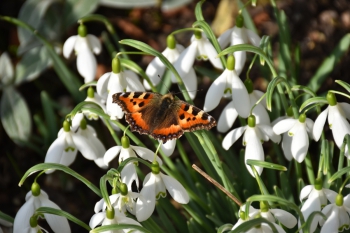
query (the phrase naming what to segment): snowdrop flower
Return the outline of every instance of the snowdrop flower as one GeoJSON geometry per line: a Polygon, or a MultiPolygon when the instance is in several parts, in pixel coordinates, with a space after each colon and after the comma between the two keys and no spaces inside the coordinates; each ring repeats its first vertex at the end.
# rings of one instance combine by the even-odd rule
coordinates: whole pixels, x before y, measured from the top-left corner
{"type": "Polygon", "coordinates": [[[85,25],[81,24],[78,28],[78,35],[69,37],[66,41],[63,46],[63,53],[64,57],[68,58],[74,49],[77,59],[77,68],[80,75],[84,77],[84,82],[87,83],[93,81],[96,75],[97,63],[96,59],[93,53],[98,54],[101,52],[101,44],[99,40],[96,36],[87,33],[87,29],[85,25]]]}
{"type": "MultiPolygon", "coordinates": [[[[157,155],[156,157],[154,152],[148,149],[143,147],[135,146],[130,145],[129,137],[123,136],[121,140],[123,146],[115,146],[108,149],[104,155],[104,163],[107,164],[115,158],[119,153],[119,163],[120,163],[128,158],[137,157],[136,154],[140,156],[142,159],[147,160],[151,162],[155,159],[157,160],[159,164],[163,164],[161,160],[157,155]]],[[[131,186],[134,180],[136,183],[137,187],[139,187],[139,182],[134,163],[128,163],[123,169],[121,173],[122,181],[124,184],[125,182],[131,191],[131,186]]]]}
{"type": "Polygon", "coordinates": [[[232,55],[227,58],[227,66],[223,73],[213,82],[208,91],[205,100],[204,107],[204,111],[210,111],[217,107],[220,101],[223,96],[230,96],[232,93],[232,102],[237,112],[241,117],[246,118],[249,116],[250,110],[250,101],[248,92],[244,84],[238,76],[234,68],[234,58],[232,55]]]}
{"type": "Polygon", "coordinates": [[[169,156],[173,154],[176,144],[176,139],[172,139],[174,140],[169,140],[165,143],[164,143],[160,140],[159,139],[159,143],[161,143],[160,148],[166,156],[169,156]]]}
{"type": "MultiPolygon", "coordinates": [[[[323,183],[322,179],[318,178],[317,178],[315,182],[315,185],[308,185],[304,187],[301,191],[300,196],[300,201],[307,199],[303,204],[301,211],[306,221],[310,215],[311,214],[316,211],[321,211],[321,207],[322,208],[327,205],[327,199],[330,200],[335,200],[337,194],[335,191],[328,189],[322,187],[323,183]]],[[[310,232],[314,232],[321,217],[317,215],[318,216],[315,216],[311,224],[310,232]]]]}
{"type": "MultiPolygon", "coordinates": [[[[231,46],[241,44],[245,44],[250,43],[257,47],[259,47],[261,38],[254,32],[248,29],[243,27],[244,21],[244,17],[240,14],[239,14],[236,19],[236,24],[237,25],[232,28],[225,31],[218,39],[219,45],[220,43],[221,48],[225,48],[226,47],[230,44],[231,46]]],[[[234,68],[239,76],[240,72],[241,73],[245,63],[246,59],[246,52],[244,51],[238,51],[233,53],[236,61],[234,68]]]]}
{"type": "MultiPolygon", "coordinates": [[[[245,204],[241,206],[239,212],[239,218],[235,225],[233,226],[231,230],[233,230],[243,223],[249,220],[254,219],[254,218],[259,212],[258,210],[251,206],[249,206],[249,214],[247,217],[245,212],[245,205],[247,204],[245,204]]],[[[251,232],[250,230],[247,232],[251,232]]]]}
{"type": "Polygon", "coordinates": [[[152,164],[152,172],[146,175],[143,183],[143,187],[140,193],[140,195],[136,203],[136,217],[139,222],[144,221],[148,219],[152,214],[155,208],[156,200],[160,198],[166,196],[166,191],[167,189],[173,199],[179,203],[183,204],[187,204],[189,201],[189,197],[187,192],[183,186],[175,179],[160,172],[160,168],[158,162],[154,161],[152,164]]]}
{"type": "MultiPolygon", "coordinates": [[[[222,141],[222,145],[225,150],[228,150],[239,137],[244,133],[243,140],[243,145],[246,146],[245,155],[245,162],[249,159],[264,161],[264,153],[261,141],[268,141],[270,138],[273,142],[277,143],[281,140],[279,135],[275,135],[270,125],[260,124],[256,124],[255,117],[253,114],[248,117],[248,125],[241,127],[235,129],[229,132],[222,141]]],[[[249,165],[246,164],[246,166],[251,175],[254,176],[254,174],[249,165]]],[[[260,175],[263,169],[262,167],[255,167],[259,175],[260,175]]]]}
{"type": "Polygon", "coordinates": [[[281,148],[283,148],[284,153],[291,153],[295,160],[297,160],[300,164],[304,160],[308,150],[309,144],[309,136],[312,140],[312,130],[314,123],[311,119],[307,118],[305,114],[301,114],[298,119],[292,119],[290,118],[282,120],[276,124],[273,128],[274,132],[279,135],[288,131],[288,135],[292,139],[285,142],[288,144],[281,148]],[[285,152],[289,149],[290,151],[285,152]]]}
{"type": "MultiPolygon", "coordinates": [[[[196,76],[193,69],[193,66],[195,59],[200,60],[207,60],[209,59],[213,66],[218,69],[224,69],[219,58],[217,58],[218,53],[213,46],[202,32],[195,31],[194,35],[191,39],[191,43],[181,54],[178,58],[174,65],[179,74],[182,79],[187,90],[192,91],[197,89],[197,83],[196,76]]],[[[195,98],[191,96],[197,93],[195,92],[189,92],[190,98],[195,98]]]]}
{"type": "MultiPolygon", "coordinates": [[[[114,210],[110,211],[108,211],[108,209],[105,211],[94,214],[90,220],[89,225],[92,229],[96,228],[99,225],[103,226],[115,224],[129,224],[134,225],[141,226],[141,224],[133,219],[131,218],[126,217],[124,214],[114,210]]],[[[129,232],[142,233],[138,230],[132,229],[132,231],[129,227],[129,229],[110,231],[108,232],[123,233],[127,233],[129,232]]]]}
{"type": "MultiPolygon", "coordinates": [[[[166,69],[165,65],[164,65],[158,57],[155,57],[149,64],[147,67],[145,72],[150,79],[153,85],[157,85],[160,81],[166,69]]],[[[180,54],[184,49],[185,48],[181,45],[176,43],[174,35],[170,34],[167,38],[167,47],[162,53],[169,61],[172,64],[174,64],[180,55],[180,54]]],[[[143,82],[144,85],[147,90],[150,90],[151,88],[148,82],[144,79],[143,82]]]]}
{"type": "MultiPolygon", "coordinates": [[[[253,84],[250,79],[246,79],[244,84],[248,92],[250,105],[246,109],[250,111],[253,108],[252,114],[256,117],[256,124],[270,124],[270,119],[266,109],[266,103],[264,98],[254,107],[258,100],[265,94],[262,92],[257,90],[253,90],[253,84]]],[[[217,128],[218,131],[223,133],[230,129],[234,123],[238,115],[237,111],[235,107],[235,101],[234,97],[233,100],[228,103],[221,113],[218,121],[217,128]]]]}
{"type": "Polygon", "coordinates": [[[335,199],[327,199],[333,204],[330,204],[323,208],[322,213],[326,215],[327,216],[327,220],[322,219],[320,220],[320,224],[322,227],[320,233],[339,232],[341,232],[346,229],[349,229],[350,224],[350,220],[349,216],[350,212],[350,198],[348,194],[344,199],[342,194],[338,194],[335,199]]]}
{"type": "Polygon", "coordinates": [[[5,86],[6,85],[11,83],[15,77],[14,73],[14,69],[10,58],[8,54],[9,53],[4,52],[0,57],[0,83],[5,86]]]}
{"type": "MultiPolygon", "coordinates": [[[[125,183],[121,183],[119,187],[120,192],[118,193],[112,194],[109,198],[112,206],[115,210],[125,214],[127,213],[127,211],[135,215],[135,208],[136,202],[134,201],[138,198],[139,194],[139,193],[132,192],[127,186],[125,183]]],[[[95,213],[97,213],[106,209],[107,208],[106,203],[102,198],[100,201],[95,204],[95,208],[94,209],[95,213]]],[[[112,191],[113,192],[114,188],[112,191]]]]}
{"type": "MultiPolygon", "coordinates": [[[[84,157],[89,160],[94,160],[97,165],[103,168],[107,165],[103,163],[102,158],[106,150],[103,144],[97,137],[95,130],[90,126],[86,125],[86,120],[82,119],[80,127],[76,133],[75,133],[70,130],[70,126],[68,122],[64,120],[63,126],[58,134],[58,138],[52,143],[47,152],[45,159],[45,163],[58,163],[63,165],[68,166],[74,161],[78,150],[79,150],[84,157]]],[[[50,170],[45,173],[50,173],[54,170],[50,170]]]]}
{"type": "MultiPolygon", "coordinates": [[[[314,125],[313,130],[313,136],[316,142],[318,141],[321,135],[327,117],[328,115],[328,123],[333,135],[334,140],[337,146],[340,148],[343,142],[345,135],[350,134],[350,125],[347,119],[350,119],[350,104],[346,103],[338,103],[335,96],[333,92],[328,92],[327,97],[326,96],[329,105],[317,118],[314,125]]],[[[348,157],[348,149],[346,145],[345,153],[348,157]]]]}
{"type": "MultiPolygon", "coordinates": [[[[31,190],[27,193],[26,197],[26,201],[24,205],[20,208],[15,217],[14,224],[13,232],[19,233],[23,233],[34,232],[30,224],[30,218],[39,207],[52,207],[50,208],[61,209],[58,205],[53,202],[49,200],[48,195],[44,191],[40,189],[40,187],[37,183],[33,183],[31,190]]],[[[70,228],[67,219],[61,216],[54,215],[50,214],[44,214],[46,220],[49,225],[54,232],[64,232],[71,233],[70,228]]]]}
{"type": "Polygon", "coordinates": [[[98,94],[102,99],[106,100],[106,111],[109,116],[110,114],[112,121],[118,118],[121,119],[124,115],[123,111],[119,105],[113,103],[113,99],[112,98],[113,94],[120,92],[131,91],[145,91],[144,87],[137,76],[134,72],[128,70],[124,71],[121,71],[120,61],[117,57],[112,60],[112,72],[108,72],[101,76],[97,83],[96,90],[98,94]]]}

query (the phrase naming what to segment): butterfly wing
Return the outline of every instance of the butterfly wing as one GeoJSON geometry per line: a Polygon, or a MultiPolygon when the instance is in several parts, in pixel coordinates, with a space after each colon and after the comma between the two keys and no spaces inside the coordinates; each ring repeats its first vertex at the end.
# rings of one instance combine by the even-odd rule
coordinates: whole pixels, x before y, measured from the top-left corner
{"type": "Polygon", "coordinates": [[[197,130],[204,129],[208,130],[216,125],[216,122],[214,118],[207,113],[200,109],[183,101],[179,101],[181,102],[180,107],[178,110],[177,114],[179,118],[179,124],[184,131],[193,131],[197,130]]]}
{"type": "Polygon", "coordinates": [[[161,95],[157,93],[147,92],[126,92],[124,93],[117,93],[113,95],[113,103],[117,103],[122,109],[126,113],[125,119],[130,125],[132,131],[137,131],[142,134],[150,134],[150,128],[149,119],[142,114],[143,109],[147,108],[151,102],[161,97],[161,95]]]}

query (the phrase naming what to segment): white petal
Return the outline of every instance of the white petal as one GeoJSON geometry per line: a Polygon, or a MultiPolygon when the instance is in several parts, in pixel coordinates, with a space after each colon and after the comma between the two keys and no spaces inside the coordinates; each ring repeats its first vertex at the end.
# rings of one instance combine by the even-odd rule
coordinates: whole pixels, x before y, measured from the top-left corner
{"type": "Polygon", "coordinates": [[[106,212],[99,212],[101,213],[97,213],[92,216],[89,223],[89,226],[93,229],[97,226],[101,224],[102,222],[106,217],[106,212]]]}
{"type": "MultiPolygon", "coordinates": [[[[162,77],[165,71],[165,67],[158,57],[155,57],[149,64],[146,69],[146,74],[149,78],[153,85],[157,85],[160,81],[162,79],[159,77],[162,77]]],[[[145,87],[145,88],[149,90],[150,88],[150,87],[147,81],[144,78],[143,83],[145,87]]]]}
{"type": "Polygon", "coordinates": [[[301,190],[300,195],[300,199],[299,197],[300,201],[301,201],[307,197],[314,188],[314,186],[312,185],[308,185],[306,186],[301,190]]]}
{"type": "Polygon", "coordinates": [[[0,57],[0,81],[5,85],[11,82],[14,78],[14,69],[10,58],[7,52],[4,52],[0,57]]]}
{"type": "MultiPolygon", "coordinates": [[[[258,105],[254,107],[252,114],[255,115],[256,120],[256,124],[266,124],[270,125],[270,118],[267,112],[267,111],[262,104],[259,103],[258,105]]],[[[252,108],[253,106],[253,104],[256,103],[252,101],[252,98],[250,98],[250,103],[252,108]]]]}
{"type": "Polygon", "coordinates": [[[318,141],[320,137],[323,130],[324,125],[327,118],[328,113],[329,109],[329,107],[328,107],[323,111],[322,111],[320,115],[317,118],[314,124],[313,131],[313,137],[315,141],[318,141]]]}
{"type": "Polygon", "coordinates": [[[69,57],[73,50],[75,45],[76,39],[77,41],[77,36],[75,35],[76,36],[72,36],[68,38],[65,42],[63,46],[63,54],[65,58],[69,58],[69,57]]]}
{"type": "Polygon", "coordinates": [[[160,173],[160,175],[166,187],[166,188],[175,201],[182,204],[186,204],[189,202],[189,198],[188,194],[186,190],[182,185],[180,185],[182,184],[172,177],[168,176],[164,174],[160,173]]]}
{"type": "Polygon", "coordinates": [[[197,77],[193,68],[191,68],[188,73],[183,76],[183,82],[187,91],[191,99],[194,99],[197,93],[197,77]]]}
{"type": "MultiPolygon", "coordinates": [[[[65,141],[65,139],[66,141],[65,134],[55,140],[51,145],[47,152],[45,159],[45,163],[59,163],[63,165],[69,166],[75,159],[78,149],[76,148],[75,147],[73,152],[71,149],[66,148],[67,145],[65,141]]],[[[50,173],[50,171],[47,172],[50,173]]]]}
{"type": "MultiPolygon", "coordinates": [[[[307,200],[306,200],[301,209],[302,212],[306,221],[310,215],[312,213],[315,211],[320,211],[321,209],[321,204],[318,198],[311,198],[307,200]]],[[[310,232],[314,232],[317,226],[320,219],[320,217],[319,216],[315,216],[312,221],[310,228],[310,232]]]]}
{"type": "MultiPolygon", "coordinates": [[[[81,153],[86,159],[90,160],[94,160],[100,157],[96,154],[95,145],[93,145],[97,142],[94,140],[95,141],[91,140],[95,137],[87,138],[88,137],[81,135],[83,134],[75,133],[77,134],[73,134],[73,140],[76,146],[81,153]]],[[[84,131],[81,129],[79,129],[80,132],[80,130],[84,131]]]]}
{"type": "Polygon", "coordinates": [[[144,92],[145,90],[145,89],[143,85],[140,81],[138,77],[133,71],[127,70],[123,72],[125,73],[124,74],[126,79],[127,85],[127,91],[140,91],[144,92]]]}
{"type": "Polygon", "coordinates": [[[212,110],[216,107],[217,107],[224,93],[227,81],[227,75],[230,71],[226,69],[225,70],[211,85],[207,92],[204,105],[203,110],[207,112],[212,110]]]}
{"type": "Polygon", "coordinates": [[[153,162],[153,161],[155,157],[160,166],[162,165],[162,160],[157,156],[155,156],[155,153],[151,150],[148,149],[148,148],[136,146],[131,146],[131,148],[135,151],[137,155],[139,155],[142,159],[147,160],[151,162],[153,162]]]}
{"type": "Polygon", "coordinates": [[[331,108],[330,109],[329,117],[330,116],[332,115],[334,118],[334,120],[331,127],[334,140],[337,146],[340,148],[343,142],[344,138],[346,134],[350,134],[350,125],[348,121],[345,118],[339,111],[336,111],[331,108]],[[331,114],[331,110],[333,110],[332,113],[334,114],[331,114]]]}
{"type": "MultiPolygon", "coordinates": [[[[71,231],[67,219],[61,216],[49,214],[44,214],[46,220],[54,232],[65,232],[70,233],[71,231]]],[[[48,199],[44,198],[46,199],[42,199],[42,206],[45,207],[50,207],[56,209],[61,209],[58,205],[48,199]]]]}
{"type": "Polygon", "coordinates": [[[250,43],[253,45],[257,47],[259,47],[261,39],[257,34],[249,29],[245,28],[245,32],[250,43]]]}
{"type": "Polygon", "coordinates": [[[99,201],[97,202],[96,203],[94,208],[94,212],[97,213],[103,210],[103,208],[105,204],[105,202],[103,198],[99,201]]]}
{"type": "Polygon", "coordinates": [[[340,107],[343,111],[345,116],[349,121],[350,119],[350,104],[345,102],[341,102],[341,103],[338,102],[339,109],[340,107]]]}
{"type": "Polygon", "coordinates": [[[18,211],[15,217],[14,222],[13,228],[13,232],[22,232],[21,229],[22,229],[26,226],[30,227],[30,221],[29,223],[30,218],[33,214],[35,210],[34,208],[33,201],[35,200],[31,199],[23,204],[23,205],[18,211]]]}
{"type": "Polygon", "coordinates": [[[308,150],[309,144],[309,139],[306,131],[305,128],[300,125],[298,128],[300,129],[294,134],[292,141],[291,149],[293,157],[300,163],[305,159],[306,154],[308,150]]]}
{"type": "MultiPolygon", "coordinates": [[[[257,128],[263,133],[268,136],[269,139],[276,143],[279,143],[281,139],[281,136],[274,133],[271,126],[269,125],[260,124],[255,128],[257,128]]],[[[265,139],[264,141],[266,141],[265,139]]]]}
{"type": "Polygon", "coordinates": [[[97,66],[97,62],[96,59],[91,50],[86,49],[79,51],[79,53],[77,55],[77,68],[80,75],[84,77],[84,82],[87,83],[93,81],[95,78],[97,66]]]}
{"type": "Polygon", "coordinates": [[[273,214],[275,218],[281,222],[282,224],[288,228],[292,228],[297,224],[297,220],[293,215],[286,211],[281,209],[270,209],[270,210],[273,214]]]}
{"type": "Polygon", "coordinates": [[[165,143],[162,143],[160,140],[159,143],[161,143],[161,149],[166,156],[171,156],[173,154],[176,144],[176,140],[174,139],[175,140],[170,140],[165,143]]]}
{"type": "Polygon", "coordinates": [[[121,146],[114,146],[107,150],[104,156],[104,162],[105,164],[109,164],[109,162],[113,160],[120,152],[121,148],[121,146]]]}
{"type": "Polygon", "coordinates": [[[241,137],[241,136],[245,130],[246,130],[247,126],[243,126],[245,127],[240,127],[233,130],[228,133],[224,138],[222,142],[222,145],[225,150],[228,150],[239,137],[241,137]]]}
{"type": "MultiPolygon", "coordinates": [[[[261,142],[260,142],[259,138],[255,137],[250,137],[248,141],[247,140],[247,144],[245,152],[245,164],[248,159],[264,161],[264,153],[261,142]]],[[[259,175],[261,175],[263,168],[258,166],[255,166],[255,168],[259,175]]],[[[250,166],[246,164],[247,169],[253,177],[255,177],[253,172],[250,166]]]]}
{"type": "Polygon", "coordinates": [[[332,211],[331,215],[328,217],[320,232],[321,233],[334,233],[338,232],[339,224],[339,217],[336,212],[332,211]]]}
{"type": "Polygon", "coordinates": [[[213,66],[218,69],[223,69],[223,67],[221,61],[217,56],[218,54],[214,47],[213,46],[209,41],[208,39],[205,39],[204,43],[204,47],[206,54],[208,57],[213,66]]]}
{"type": "Polygon", "coordinates": [[[273,131],[277,134],[281,134],[286,132],[292,128],[298,120],[289,118],[290,119],[285,119],[280,121],[276,124],[273,127],[273,131]]]}
{"type": "Polygon", "coordinates": [[[226,48],[229,44],[230,42],[230,38],[232,33],[232,29],[233,28],[229,29],[222,33],[217,39],[219,44],[221,48],[222,49],[226,48]]]}
{"type": "Polygon", "coordinates": [[[223,133],[227,131],[227,130],[231,128],[238,115],[237,111],[235,110],[233,101],[230,101],[222,111],[217,124],[217,129],[218,131],[223,133]]]}
{"type": "Polygon", "coordinates": [[[190,46],[185,49],[181,54],[178,59],[175,63],[174,65],[180,76],[180,77],[184,77],[189,71],[191,67],[192,68],[196,55],[197,47],[197,42],[195,41],[193,42],[192,42],[190,46]]]}
{"type": "Polygon", "coordinates": [[[88,34],[87,37],[87,39],[89,43],[90,47],[95,54],[99,54],[100,53],[102,48],[101,43],[97,37],[91,34],[88,34]]]}
{"type": "Polygon", "coordinates": [[[74,117],[72,121],[71,128],[71,129],[73,132],[77,130],[80,125],[81,120],[84,118],[84,114],[80,112],[78,113],[74,116],[74,117]]]}
{"type": "Polygon", "coordinates": [[[111,76],[111,72],[108,72],[104,74],[98,79],[96,87],[96,91],[101,98],[105,100],[107,99],[108,93],[108,84],[110,76],[111,76]]]}
{"type": "Polygon", "coordinates": [[[291,149],[292,141],[293,138],[288,135],[288,133],[284,133],[283,136],[282,143],[282,147],[285,158],[289,161],[291,161],[293,157],[291,149]]]}
{"type": "Polygon", "coordinates": [[[238,113],[241,117],[246,118],[249,116],[250,112],[250,100],[248,92],[244,84],[241,80],[237,75],[235,71],[232,71],[231,74],[233,76],[232,81],[232,98],[234,102],[235,108],[238,113]]]}
{"type": "MultiPolygon", "coordinates": [[[[140,196],[137,201],[136,206],[136,217],[139,222],[147,220],[152,214],[155,208],[155,204],[156,200],[155,195],[156,195],[155,190],[155,177],[151,174],[149,174],[149,178],[146,183],[145,182],[142,191],[141,189],[140,196]]],[[[146,177],[145,180],[146,182],[146,177]]]]}
{"type": "Polygon", "coordinates": [[[132,183],[135,181],[137,188],[139,187],[139,181],[136,170],[136,165],[133,163],[128,163],[123,169],[121,172],[122,182],[126,184],[131,191],[132,187],[132,183]]]}
{"type": "Polygon", "coordinates": [[[332,203],[336,202],[335,201],[335,199],[338,193],[332,190],[323,188],[322,190],[326,196],[328,200],[332,203]]]}

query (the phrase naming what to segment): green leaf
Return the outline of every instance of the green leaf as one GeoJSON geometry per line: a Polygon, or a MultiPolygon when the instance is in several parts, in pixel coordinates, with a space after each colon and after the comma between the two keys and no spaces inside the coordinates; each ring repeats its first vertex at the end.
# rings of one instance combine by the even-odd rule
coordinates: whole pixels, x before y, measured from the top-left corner
{"type": "Polygon", "coordinates": [[[314,219],[317,216],[315,215],[319,215],[324,219],[322,220],[327,220],[327,217],[320,211],[315,211],[311,213],[307,219],[307,220],[303,226],[302,230],[304,231],[302,232],[308,233],[310,232],[310,228],[314,219]]]}
{"type": "Polygon", "coordinates": [[[16,77],[15,81],[16,85],[18,85],[25,82],[29,82],[34,80],[35,79],[45,70],[52,65],[52,61],[47,50],[44,46],[39,46],[30,50],[23,55],[21,59],[16,66],[16,77]]]}
{"type": "Polygon", "coordinates": [[[52,106],[51,100],[47,92],[43,91],[41,93],[41,100],[43,108],[46,124],[48,129],[48,133],[47,138],[44,139],[48,141],[46,142],[50,142],[54,141],[57,136],[58,129],[57,124],[57,120],[53,105],[52,106]]]}
{"type": "Polygon", "coordinates": [[[276,86],[280,83],[284,82],[284,83],[286,82],[285,78],[281,77],[277,77],[273,79],[272,80],[268,85],[266,93],[266,97],[267,109],[271,111],[272,107],[272,103],[274,90],[276,86]]]}
{"type": "Polygon", "coordinates": [[[0,219],[2,219],[8,222],[13,223],[14,222],[14,218],[6,214],[1,211],[0,212],[0,219]]]}
{"type": "Polygon", "coordinates": [[[204,0],[199,1],[196,5],[195,9],[195,13],[196,19],[197,21],[204,20],[204,18],[202,12],[202,5],[204,2],[204,0]]]}
{"type": "Polygon", "coordinates": [[[260,167],[272,169],[282,171],[287,171],[287,168],[281,165],[268,162],[257,160],[256,160],[249,159],[245,162],[249,165],[259,166],[260,167]]]}
{"type": "Polygon", "coordinates": [[[51,214],[64,217],[65,218],[73,222],[89,231],[92,229],[86,224],[80,220],[69,213],[60,209],[57,209],[49,207],[40,207],[34,211],[37,213],[42,214],[51,214]]]}
{"type": "Polygon", "coordinates": [[[348,33],[343,37],[329,56],[323,61],[321,65],[318,69],[315,74],[311,79],[307,86],[315,92],[317,91],[324,82],[325,80],[333,70],[335,66],[339,61],[343,55],[347,52],[350,46],[350,34],[348,33]]]}
{"type": "Polygon", "coordinates": [[[95,11],[99,3],[99,0],[65,0],[65,2],[63,10],[63,14],[64,18],[63,21],[63,25],[67,28],[72,24],[76,23],[79,19],[95,11]]]}
{"type": "Polygon", "coordinates": [[[217,229],[217,233],[223,233],[225,231],[231,230],[233,227],[233,225],[231,224],[225,224],[221,226],[217,229]]]}
{"type": "Polygon", "coordinates": [[[13,86],[9,86],[3,90],[3,93],[0,104],[0,115],[2,124],[6,132],[11,139],[16,143],[21,145],[21,141],[28,141],[31,131],[32,125],[31,120],[31,116],[27,104],[25,100],[17,90],[13,86]]]}
{"type": "Polygon", "coordinates": [[[308,99],[304,102],[303,103],[300,107],[299,112],[300,112],[306,107],[313,104],[328,104],[328,102],[325,97],[315,97],[308,99]]]}
{"type": "Polygon", "coordinates": [[[294,91],[303,91],[303,92],[308,94],[313,97],[316,97],[316,93],[315,93],[309,88],[305,86],[300,85],[296,85],[292,87],[291,90],[294,91]]]}
{"type": "Polygon", "coordinates": [[[342,86],[344,88],[350,93],[350,85],[347,83],[341,80],[335,80],[335,82],[342,86]]]}
{"type": "Polygon", "coordinates": [[[81,181],[100,197],[101,197],[101,193],[99,189],[93,184],[88,180],[70,168],[61,164],[51,163],[42,163],[35,165],[26,171],[26,172],[21,179],[19,183],[19,186],[23,186],[22,185],[27,178],[31,175],[37,172],[47,170],[52,170],[52,169],[56,170],[60,170],[72,176],[81,181]]]}
{"type": "Polygon", "coordinates": [[[264,218],[254,218],[256,219],[249,220],[244,222],[234,229],[235,230],[230,231],[230,233],[236,233],[247,232],[255,227],[257,227],[263,223],[264,223],[268,224],[270,228],[271,228],[274,233],[276,233],[278,232],[276,228],[273,224],[273,223],[264,218]]]}

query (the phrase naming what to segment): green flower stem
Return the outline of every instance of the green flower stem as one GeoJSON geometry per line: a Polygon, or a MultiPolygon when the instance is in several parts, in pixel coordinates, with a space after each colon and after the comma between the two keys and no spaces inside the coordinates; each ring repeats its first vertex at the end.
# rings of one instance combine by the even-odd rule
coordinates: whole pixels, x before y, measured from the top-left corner
{"type": "Polygon", "coordinates": [[[306,170],[309,182],[311,183],[309,184],[314,184],[315,180],[315,177],[313,168],[311,158],[309,153],[307,153],[307,154],[304,161],[305,161],[306,170]]]}
{"type": "MultiPolygon", "coordinates": [[[[109,20],[104,16],[102,15],[92,14],[81,18],[78,22],[78,23],[82,23],[94,21],[100,22],[104,23],[108,31],[111,35],[114,41],[117,45],[118,46],[118,50],[122,52],[126,51],[123,46],[119,44],[119,40],[120,40],[113,26],[109,20]]],[[[125,54],[124,58],[128,58],[128,56],[129,55],[125,54]]]]}
{"type": "Polygon", "coordinates": [[[106,183],[108,178],[108,177],[106,174],[104,175],[100,178],[100,190],[103,198],[106,204],[107,208],[107,210],[112,210],[113,208],[110,201],[109,196],[107,189],[106,183]]]}
{"type": "Polygon", "coordinates": [[[39,34],[38,31],[26,23],[15,18],[10,17],[6,16],[0,16],[0,20],[3,20],[25,29],[29,31],[44,45],[48,52],[53,62],[53,66],[60,79],[70,93],[73,97],[75,101],[79,102],[84,99],[83,93],[77,91],[81,85],[80,79],[73,73],[68,69],[65,63],[59,55],[58,55],[53,47],[48,40],[39,34]]]}
{"type": "Polygon", "coordinates": [[[301,179],[302,177],[302,173],[301,164],[297,162],[298,161],[294,159],[293,161],[294,161],[295,170],[297,178],[297,179],[301,179]]]}
{"type": "Polygon", "coordinates": [[[86,224],[85,223],[74,216],[67,212],[62,210],[49,207],[39,207],[37,210],[36,208],[35,215],[51,214],[64,217],[65,218],[66,218],[72,222],[73,222],[89,231],[92,229],[86,224]]]}
{"type": "Polygon", "coordinates": [[[197,31],[198,32],[203,32],[203,30],[198,28],[195,28],[191,27],[193,28],[185,28],[179,29],[175,31],[174,31],[169,35],[174,35],[185,32],[189,31],[193,32],[197,31]]]}
{"type": "Polygon", "coordinates": [[[346,98],[350,99],[350,95],[337,91],[333,90],[330,90],[329,92],[340,95],[347,97],[346,98]]]}
{"type": "Polygon", "coordinates": [[[104,30],[101,34],[101,40],[107,49],[108,52],[112,60],[114,58],[117,52],[116,53],[116,49],[114,45],[109,38],[108,33],[105,31],[104,30]]]}

